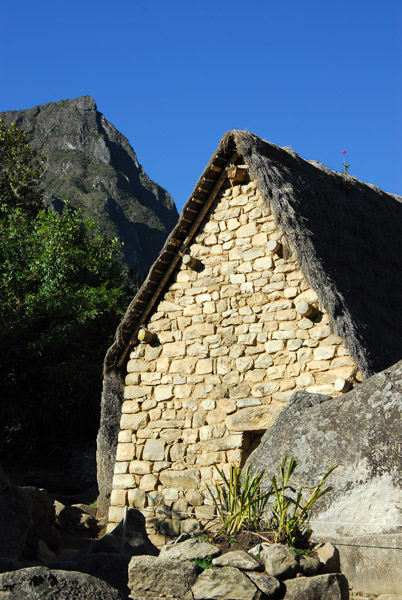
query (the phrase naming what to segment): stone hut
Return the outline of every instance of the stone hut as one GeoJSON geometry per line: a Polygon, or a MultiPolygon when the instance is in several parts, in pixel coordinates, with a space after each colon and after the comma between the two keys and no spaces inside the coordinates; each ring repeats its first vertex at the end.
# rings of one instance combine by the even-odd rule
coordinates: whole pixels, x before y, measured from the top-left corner
{"type": "Polygon", "coordinates": [[[224,136],[183,209],[181,217],[118,328],[114,342],[106,357],[101,426],[98,438],[98,470],[101,506],[109,506],[109,522],[111,527],[121,520],[125,506],[138,507],[145,514],[153,543],[163,544],[167,538],[193,529],[213,516],[215,510],[207,489],[215,479],[214,463],[225,470],[232,463],[244,462],[295,390],[340,395],[362,379],[393,364],[401,357],[402,321],[399,317],[402,258],[402,199],[297,155],[290,149],[277,147],[245,131],[230,131],[224,136]],[[109,472],[114,464],[113,485],[109,472]]]}

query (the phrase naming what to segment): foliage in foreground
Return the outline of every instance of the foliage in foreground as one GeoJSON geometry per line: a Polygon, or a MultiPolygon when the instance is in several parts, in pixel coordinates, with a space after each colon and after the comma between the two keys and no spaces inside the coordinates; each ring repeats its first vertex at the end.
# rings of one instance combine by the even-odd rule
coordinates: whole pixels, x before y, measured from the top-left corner
{"type": "Polygon", "coordinates": [[[314,488],[309,497],[305,500],[303,496],[303,488],[297,490],[290,484],[290,480],[297,466],[296,460],[292,457],[285,456],[279,464],[279,482],[275,475],[270,478],[271,486],[264,493],[260,487],[268,473],[255,473],[250,476],[250,466],[247,467],[244,474],[242,467],[234,465],[230,466],[230,474],[227,478],[225,473],[215,465],[220,477],[212,490],[208,488],[217,510],[219,518],[222,524],[217,532],[216,537],[223,535],[230,537],[242,530],[247,529],[253,531],[267,531],[272,533],[274,542],[295,546],[305,543],[311,535],[311,531],[308,527],[311,508],[322,496],[332,490],[331,486],[324,489],[324,485],[327,479],[337,466],[333,463],[314,488]],[[267,508],[268,501],[272,496],[273,500],[267,508]]]}
{"type": "Polygon", "coordinates": [[[55,449],[66,442],[95,436],[98,425],[99,402],[102,372],[101,367],[107,343],[127,302],[127,295],[121,287],[118,266],[115,260],[116,242],[106,243],[99,234],[94,223],[66,207],[61,215],[51,211],[40,210],[34,217],[22,208],[11,208],[3,203],[0,210],[0,392],[3,400],[0,409],[2,443],[22,436],[27,453],[51,446],[55,449]]]}
{"type": "Polygon", "coordinates": [[[250,476],[250,467],[246,468],[244,475],[241,467],[236,465],[230,465],[229,478],[216,464],[215,467],[219,474],[221,481],[216,483],[213,492],[209,487],[208,489],[216,507],[222,526],[216,535],[224,534],[229,536],[234,535],[243,528],[247,528],[256,530],[260,529],[264,510],[269,497],[273,493],[269,491],[264,494],[261,490],[261,485],[267,474],[261,474],[255,473],[250,476]]]}

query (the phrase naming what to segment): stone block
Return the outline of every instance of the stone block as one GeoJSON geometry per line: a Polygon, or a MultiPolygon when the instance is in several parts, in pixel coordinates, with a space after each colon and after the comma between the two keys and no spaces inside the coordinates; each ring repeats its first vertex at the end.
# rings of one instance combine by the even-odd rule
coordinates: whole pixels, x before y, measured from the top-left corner
{"type": "Polygon", "coordinates": [[[129,468],[129,472],[133,474],[142,475],[143,475],[151,473],[151,469],[152,463],[148,461],[144,460],[132,460],[130,463],[129,468]]]}
{"type": "Polygon", "coordinates": [[[216,509],[214,505],[204,505],[200,506],[196,506],[195,509],[195,514],[198,519],[210,519],[214,518],[216,511],[216,509]]]}
{"type": "Polygon", "coordinates": [[[314,350],[314,360],[327,360],[332,359],[335,355],[336,350],[336,346],[322,346],[324,347],[319,347],[314,350]]]}
{"type": "Polygon", "coordinates": [[[301,348],[301,349],[297,351],[297,359],[299,363],[303,364],[308,362],[311,360],[313,353],[311,349],[309,348],[301,348]]]}
{"type": "Polygon", "coordinates": [[[273,341],[266,342],[264,346],[266,352],[270,354],[271,354],[275,353],[284,349],[284,344],[283,340],[271,340],[273,341]]]}
{"type": "Polygon", "coordinates": [[[135,488],[137,489],[132,489],[128,490],[128,505],[131,507],[141,509],[146,507],[147,503],[146,495],[145,491],[135,488]]]}
{"type": "Polygon", "coordinates": [[[213,360],[210,358],[206,358],[198,360],[196,367],[196,373],[199,374],[207,374],[212,373],[213,369],[213,360]]]}
{"type": "Polygon", "coordinates": [[[218,452],[235,449],[237,448],[241,448],[243,444],[243,435],[239,433],[234,435],[234,433],[229,435],[222,438],[217,439],[213,439],[203,442],[204,449],[208,452],[218,452]]]}
{"type": "Polygon", "coordinates": [[[140,373],[136,372],[137,373],[129,373],[126,375],[125,382],[126,385],[137,385],[140,383],[141,377],[140,373]]]}
{"type": "Polygon", "coordinates": [[[184,471],[162,471],[160,474],[160,480],[162,484],[166,487],[171,487],[184,490],[189,489],[198,489],[200,482],[200,475],[198,469],[188,469],[184,471]]]}
{"type": "Polygon", "coordinates": [[[126,400],[135,399],[139,399],[144,397],[151,393],[153,387],[143,385],[137,386],[127,385],[124,389],[124,399],[126,400]]]}
{"type": "Polygon", "coordinates": [[[112,490],[111,497],[111,505],[114,506],[124,506],[126,505],[127,497],[127,491],[122,489],[114,489],[116,490],[112,490]]]}
{"type": "Polygon", "coordinates": [[[246,383],[252,386],[256,383],[263,381],[266,376],[266,371],[262,369],[252,369],[254,370],[249,370],[245,375],[245,379],[246,383]]]}
{"type": "Polygon", "coordinates": [[[196,358],[190,357],[182,359],[176,359],[172,360],[169,371],[171,373],[178,373],[188,375],[194,373],[197,362],[198,362],[196,358]]]}
{"type": "Polygon", "coordinates": [[[258,398],[262,398],[270,395],[275,392],[279,390],[279,383],[276,381],[270,381],[266,382],[260,383],[254,386],[251,393],[253,397],[258,398]]]}
{"type": "Polygon", "coordinates": [[[138,402],[133,400],[134,401],[129,400],[131,401],[127,401],[123,402],[122,409],[122,413],[135,413],[139,412],[140,408],[140,406],[138,402]]]}
{"type": "Polygon", "coordinates": [[[135,480],[133,475],[129,474],[115,474],[113,478],[113,489],[126,489],[131,488],[135,486],[135,480]]]}
{"type": "Polygon", "coordinates": [[[249,407],[242,409],[226,418],[225,423],[229,431],[263,431],[269,428],[273,423],[280,410],[280,407],[273,405],[264,405],[266,406],[249,407]]]}
{"type": "Polygon", "coordinates": [[[116,461],[114,465],[114,474],[123,474],[128,473],[129,466],[129,462],[120,462],[116,461]]]}
{"type": "Polygon", "coordinates": [[[180,532],[189,534],[194,533],[199,531],[200,527],[200,525],[197,519],[186,519],[180,522],[180,532]]]}
{"type": "Polygon", "coordinates": [[[252,222],[247,224],[243,225],[235,231],[236,237],[239,238],[245,238],[253,236],[257,234],[258,232],[257,226],[255,222],[252,222]]]}
{"type": "Polygon", "coordinates": [[[165,343],[162,348],[162,355],[175,358],[184,356],[186,347],[184,341],[177,341],[173,342],[165,343]]]}
{"type": "Polygon", "coordinates": [[[158,402],[169,400],[174,397],[173,396],[173,386],[171,385],[159,385],[155,387],[154,394],[155,400],[158,402]]]}
{"type": "Polygon", "coordinates": [[[120,424],[121,429],[128,429],[134,431],[136,431],[147,426],[148,421],[148,417],[147,413],[139,413],[131,414],[127,413],[122,415],[121,419],[120,424]]]}
{"type": "Polygon", "coordinates": [[[144,449],[143,454],[143,459],[150,461],[157,461],[164,460],[165,448],[166,445],[164,441],[153,439],[147,439],[144,449]]]}
{"type": "Polygon", "coordinates": [[[118,523],[124,518],[125,509],[124,506],[110,506],[109,509],[108,518],[109,522],[118,523]]]}
{"type": "Polygon", "coordinates": [[[135,450],[134,445],[133,443],[118,443],[116,453],[116,461],[128,461],[132,459],[133,459],[135,450]]]}
{"type": "Polygon", "coordinates": [[[169,506],[179,498],[179,491],[175,488],[166,488],[162,490],[161,495],[164,503],[169,506]]]}
{"type": "Polygon", "coordinates": [[[155,490],[157,486],[158,480],[158,479],[155,475],[151,474],[147,474],[142,477],[140,481],[139,488],[139,489],[145,491],[143,492],[147,492],[155,490]]]}
{"type": "Polygon", "coordinates": [[[203,497],[201,493],[199,491],[193,490],[189,490],[185,492],[185,497],[188,503],[192,506],[198,506],[202,505],[203,501],[203,497]]]}
{"type": "Polygon", "coordinates": [[[183,340],[189,340],[197,338],[202,338],[209,335],[213,335],[215,332],[215,325],[208,323],[201,323],[193,325],[186,328],[183,333],[183,340]]]}
{"type": "Polygon", "coordinates": [[[139,359],[132,359],[128,361],[127,365],[127,369],[128,373],[136,372],[139,373],[146,372],[151,370],[151,363],[145,360],[139,359]]]}

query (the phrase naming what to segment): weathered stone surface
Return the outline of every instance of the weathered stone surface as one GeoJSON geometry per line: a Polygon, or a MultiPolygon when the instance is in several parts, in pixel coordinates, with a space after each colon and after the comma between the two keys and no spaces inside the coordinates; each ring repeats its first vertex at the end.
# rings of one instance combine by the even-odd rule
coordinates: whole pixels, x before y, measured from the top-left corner
{"type": "Polygon", "coordinates": [[[298,577],[294,579],[289,579],[284,582],[286,589],[285,595],[283,596],[284,600],[349,600],[349,595],[348,582],[345,576],[341,574],[325,574],[312,577],[298,577]]]}
{"type": "Polygon", "coordinates": [[[220,552],[221,552],[219,547],[212,544],[199,538],[192,538],[185,541],[165,546],[161,549],[160,558],[165,558],[186,560],[197,559],[203,559],[209,556],[213,558],[219,556],[220,552]]]}
{"type": "Polygon", "coordinates": [[[327,543],[318,544],[314,549],[319,559],[323,566],[323,571],[327,573],[335,573],[340,572],[340,559],[339,550],[332,544],[327,542],[327,543]]]}
{"type": "Polygon", "coordinates": [[[109,507],[113,479],[115,458],[120,422],[121,406],[124,400],[123,383],[119,376],[115,376],[110,375],[104,377],[102,392],[100,426],[97,437],[97,478],[99,490],[98,503],[99,516],[105,516],[109,507]]]}
{"type": "Polygon", "coordinates": [[[167,597],[171,600],[188,600],[192,599],[190,590],[197,577],[197,567],[191,562],[178,559],[168,558],[156,558],[145,556],[139,556],[131,559],[129,566],[129,586],[132,598],[156,600],[154,599],[167,597]]]}
{"type": "Polygon", "coordinates": [[[278,593],[281,587],[280,581],[274,577],[271,576],[266,573],[259,573],[255,571],[253,572],[246,572],[247,575],[250,579],[257,587],[257,588],[267,596],[267,598],[274,598],[278,593]]]}
{"type": "Polygon", "coordinates": [[[214,558],[212,562],[213,566],[217,566],[221,567],[228,566],[234,567],[245,571],[262,570],[262,565],[256,560],[246,552],[242,550],[228,552],[221,556],[214,558]]]}
{"type": "Polygon", "coordinates": [[[226,418],[225,423],[227,427],[230,431],[256,431],[260,430],[264,431],[271,426],[280,410],[280,407],[273,405],[269,405],[265,406],[253,406],[242,409],[226,418]]]}
{"type": "Polygon", "coordinates": [[[281,580],[295,577],[299,570],[298,562],[292,550],[287,546],[279,544],[274,544],[270,546],[265,546],[262,552],[261,559],[264,563],[267,574],[281,580]]]}
{"type": "Polygon", "coordinates": [[[11,600],[51,600],[55,599],[60,600],[122,600],[124,596],[119,591],[100,579],[80,572],[49,569],[45,567],[30,567],[11,572],[0,574],[0,595],[11,600]]]}
{"type": "Polygon", "coordinates": [[[212,568],[203,571],[192,588],[194,600],[257,600],[259,593],[255,585],[251,582],[249,578],[239,570],[229,566],[220,568],[212,568]]]}
{"type": "Polygon", "coordinates": [[[259,447],[251,456],[248,462],[258,470],[275,472],[277,461],[292,449],[292,453],[298,462],[293,484],[312,485],[332,462],[343,465],[334,471],[329,481],[334,489],[316,505],[313,527],[316,535],[354,535],[393,532],[399,518],[401,505],[400,486],[402,478],[400,468],[400,457],[396,449],[398,444],[400,419],[402,408],[402,361],[388,370],[374,376],[340,398],[332,398],[297,391],[278,417],[272,428],[265,434],[259,447]],[[377,519],[371,518],[374,510],[377,519]],[[327,462],[322,463],[323,454],[327,462]]]}
{"type": "Polygon", "coordinates": [[[185,471],[164,471],[160,473],[160,480],[162,484],[166,487],[172,487],[185,490],[193,489],[197,490],[199,486],[200,480],[200,475],[198,469],[188,469],[185,471]]]}
{"type": "Polygon", "coordinates": [[[328,483],[334,488],[314,506],[311,524],[315,539],[328,540],[335,544],[340,540],[339,550],[344,571],[352,586],[359,580],[358,590],[365,591],[364,582],[373,581],[371,574],[373,562],[379,566],[376,592],[389,592],[391,580],[397,581],[402,586],[401,572],[395,561],[393,548],[397,545],[397,524],[400,520],[402,471],[398,449],[402,406],[402,361],[369,379],[341,397],[334,398],[297,391],[277,418],[271,429],[266,432],[258,449],[252,453],[248,461],[253,469],[276,473],[278,460],[290,451],[299,463],[292,482],[294,486],[313,486],[332,462],[342,465],[331,474],[328,483]],[[373,554],[370,549],[359,549],[359,553],[352,559],[360,564],[355,569],[350,556],[350,571],[342,558],[349,550],[345,538],[366,548],[369,535],[375,536],[388,536],[389,540],[378,545],[389,546],[389,551],[382,548],[373,554]],[[370,560],[365,560],[365,555],[370,556],[370,560]]]}
{"type": "Polygon", "coordinates": [[[152,439],[148,439],[145,443],[142,459],[150,461],[157,461],[164,460],[165,447],[165,443],[163,441],[152,439]]]}

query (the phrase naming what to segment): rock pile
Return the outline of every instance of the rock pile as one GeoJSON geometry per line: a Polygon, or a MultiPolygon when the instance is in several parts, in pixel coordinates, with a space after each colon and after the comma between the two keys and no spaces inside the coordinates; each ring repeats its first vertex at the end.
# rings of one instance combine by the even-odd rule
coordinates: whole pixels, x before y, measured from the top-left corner
{"type": "Polygon", "coordinates": [[[164,597],[173,600],[247,600],[277,599],[294,600],[304,598],[311,600],[320,599],[345,600],[349,598],[347,578],[339,572],[339,555],[334,547],[329,544],[323,544],[316,549],[315,556],[301,556],[295,553],[288,547],[278,544],[260,544],[248,553],[242,550],[232,551],[220,556],[220,548],[199,538],[194,538],[165,546],[158,557],[143,556],[133,557],[129,565],[129,586],[132,598],[136,600],[159,600],[164,597]]]}

